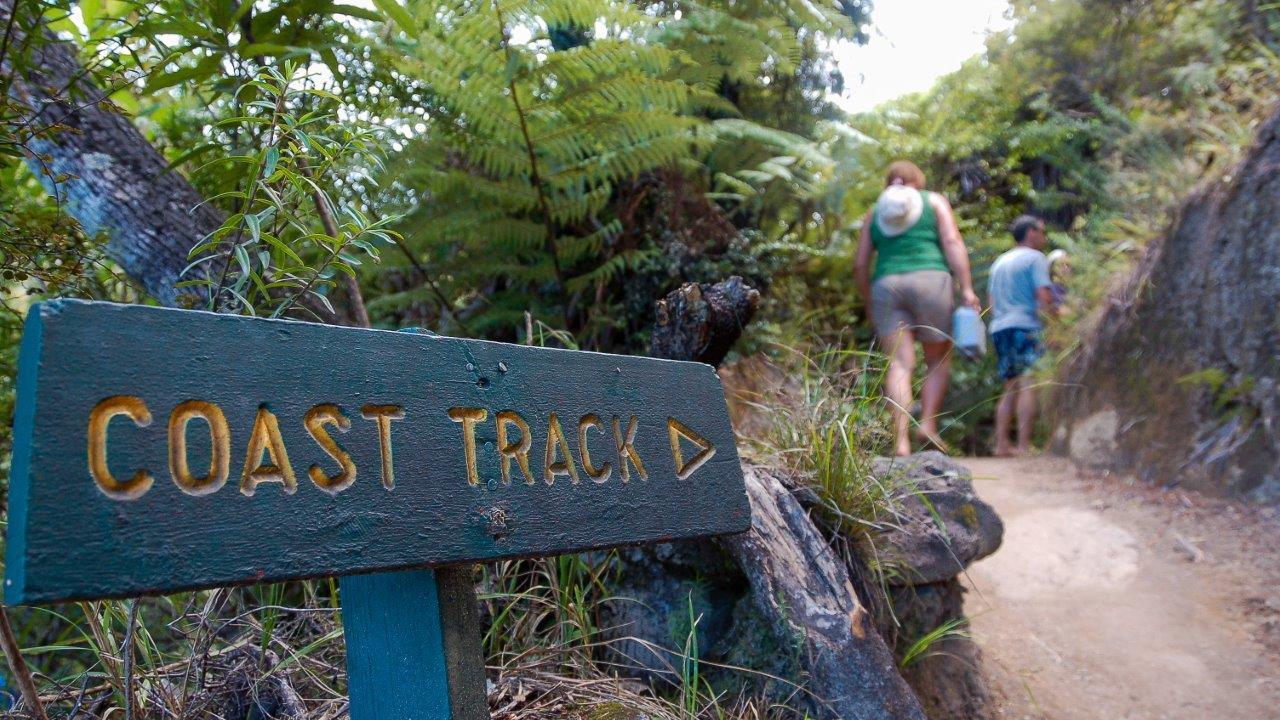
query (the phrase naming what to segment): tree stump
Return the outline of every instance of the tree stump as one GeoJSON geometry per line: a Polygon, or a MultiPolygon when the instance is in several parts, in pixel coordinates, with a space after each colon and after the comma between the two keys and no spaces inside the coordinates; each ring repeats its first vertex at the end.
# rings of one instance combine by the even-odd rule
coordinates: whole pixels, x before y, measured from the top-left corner
{"type": "Polygon", "coordinates": [[[651,356],[656,357],[703,362],[715,366],[721,363],[753,315],[759,301],[759,292],[747,285],[740,276],[732,276],[726,280],[713,284],[686,283],[656,303],[656,317],[651,340],[651,356]]]}

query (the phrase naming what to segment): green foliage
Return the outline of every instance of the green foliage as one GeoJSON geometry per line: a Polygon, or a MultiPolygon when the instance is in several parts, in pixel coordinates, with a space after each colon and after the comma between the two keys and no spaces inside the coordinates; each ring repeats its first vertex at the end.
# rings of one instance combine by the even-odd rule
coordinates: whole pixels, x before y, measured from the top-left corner
{"type": "MultiPolygon", "coordinates": [[[[629,6],[595,0],[569,2],[429,3],[417,10],[431,21],[400,70],[420,79],[425,99],[432,109],[431,124],[397,157],[398,182],[411,186],[421,198],[406,219],[410,244],[451,296],[481,291],[484,305],[467,321],[474,332],[490,333],[517,326],[527,309],[540,318],[563,318],[567,328],[582,327],[572,315],[570,304],[589,304],[590,297],[653,254],[654,248],[621,241],[622,224],[605,210],[618,185],[647,172],[673,164],[707,141],[688,112],[705,92],[671,75],[682,60],[672,49],[639,41],[652,27],[652,18],[629,6]],[[563,25],[598,26],[607,30],[585,44],[558,50],[551,45],[549,29],[563,25]],[[530,36],[517,42],[513,33],[530,36]]],[[[591,308],[582,324],[602,322],[591,308]]],[[[402,300],[390,295],[384,304],[402,300]]]]}
{"type": "Polygon", "coordinates": [[[1260,414],[1259,409],[1248,404],[1250,397],[1256,386],[1256,378],[1247,375],[1236,377],[1219,368],[1208,368],[1185,375],[1176,381],[1180,385],[1203,389],[1212,399],[1215,412],[1221,416],[1228,417],[1240,416],[1251,422],[1260,414]]]}
{"type": "Polygon", "coordinates": [[[954,637],[965,638],[970,636],[966,626],[968,622],[967,618],[962,617],[948,620],[915,640],[904,651],[899,661],[899,667],[904,669],[937,652],[930,649],[941,642],[954,637]]]}
{"type": "Polygon", "coordinates": [[[747,97],[752,89],[771,87],[826,57],[819,38],[854,36],[857,26],[833,4],[797,2],[632,5],[609,0],[506,2],[425,2],[411,7],[422,29],[400,54],[387,57],[396,79],[382,91],[410,103],[397,121],[406,136],[383,181],[401,210],[408,253],[379,273],[380,296],[370,307],[385,322],[433,324],[446,330],[514,340],[525,312],[565,328],[589,348],[642,348],[653,301],[683,280],[714,281],[736,272],[764,286],[768,273],[756,227],[773,223],[784,202],[813,186],[828,161],[807,138],[773,124],[784,106],[803,116],[826,104],[819,93],[747,97]]]}
{"type": "Polygon", "coordinates": [[[281,69],[266,67],[257,78],[241,87],[259,96],[243,104],[243,114],[223,119],[215,127],[248,127],[260,141],[244,154],[230,154],[210,164],[227,164],[244,168],[243,184],[212,199],[232,202],[236,211],[227,217],[222,226],[192,248],[185,287],[199,288],[213,310],[280,316],[313,300],[336,313],[325,292],[333,287],[338,273],[353,277],[363,258],[377,261],[380,247],[397,242],[398,236],[387,228],[397,218],[371,219],[352,204],[336,202],[328,189],[347,167],[378,169],[380,146],[378,133],[356,122],[336,120],[337,97],[309,82],[290,62],[281,69]]]}

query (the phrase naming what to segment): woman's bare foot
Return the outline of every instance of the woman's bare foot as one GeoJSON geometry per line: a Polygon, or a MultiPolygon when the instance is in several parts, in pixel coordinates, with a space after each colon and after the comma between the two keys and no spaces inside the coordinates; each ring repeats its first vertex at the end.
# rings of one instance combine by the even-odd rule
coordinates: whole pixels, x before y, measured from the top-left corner
{"type": "Polygon", "coordinates": [[[910,455],[912,451],[908,440],[904,438],[903,439],[895,443],[895,451],[894,453],[896,457],[904,457],[910,455]]]}
{"type": "Polygon", "coordinates": [[[950,448],[937,432],[936,428],[928,428],[921,426],[915,431],[916,439],[927,449],[931,446],[946,454],[950,452],[950,448]]]}
{"type": "Polygon", "coordinates": [[[998,445],[995,449],[993,453],[995,457],[1002,457],[1006,458],[1011,457],[1019,457],[1022,453],[1011,446],[1006,444],[1002,446],[998,445]]]}

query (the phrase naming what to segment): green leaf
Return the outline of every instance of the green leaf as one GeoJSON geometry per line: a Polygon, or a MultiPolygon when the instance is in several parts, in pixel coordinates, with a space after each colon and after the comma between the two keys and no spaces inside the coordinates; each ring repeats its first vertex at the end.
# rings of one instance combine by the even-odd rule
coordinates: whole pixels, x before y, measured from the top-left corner
{"type": "Polygon", "coordinates": [[[240,267],[242,276],[241,279],[242,282],[252,271],[251,264],[251,260],[247,250],[243,245],[237,245],[234,250],[234,254],[240,267]]]}
{"type": "Polygon", "coordinates": [[[418,30],[414,21],[406,9],[394,0],[373,0],[376,7],[397,24],[404,32],[415,35],[418,30]]]}
{"type": "Polygon", "coordinates": [[[102,8],[100,0],[81,0],[79,4],[81,12],[82,20],[91,33],[95,30],[98,23],[101,17],[101,12],[102,8]]]}
{"type": "Polygon", "coordinates": [[[273,176],[279,160],[280,154],[278,146],[271,146],[266,151],[262,174],[264,180],[269,179],[273,176]]]}
{"type": "Polygon", "coordinates": [[[214,143],[203,143],[181,154],[166,165],[165,172],[168,172],[220,146],[214,143]]]}
{"type": "Polygon", "coordinates": [[[313,295],[325,306],[326,310],[332,314],[337,314],[333,306],[327,296],[319,293],[313,295]]]}
{"type": "Polygon", "coordinates": [[[346,15],[372,21],[381,21],[383,17],[369,9],[351,5],[341,4],[335,4],[329,9],[332,13],[346,15]]]}
{"type": "MultiPolygon", "coordinates": [[[[260,242],[261,231],[259,218],[253,214],[246,214],[243,219],[250,232],[252,238],[255,243],[260,242]]],[[[243,248],[237,246],[238,250],[243,248]]]]}
{"type": "Polygon", "coordinates": [[[212,76],[221,69],[222,56],[218,55],[212,55],[202,59],[196,65],[182,68],[171,73],[163,73],[150,77],[144,92],[151,93],[180,84],[194,81],[198,82],[212,76]]]}
{"type": "Polygon", "coordinates": [[[250,58],[262,56],[278,57],[292,53],[303,53],[308,52],[304,49],[292,46],[274,43],[262,42],[257,42],[244,45],[237,48],[237,53],[243,58],[250,58]]]}
{"type": "MultiPolygon", "coordinates": [[[[335,78],[342,78],[343,74],[340,61],[332,48],[323,48],[318,51],[321,58],[335,78]]],[[[373,19],[377,20],[381,18],[375,15],[373,19]]]]}
{"type": "Polygon", "coordinates": [[[278,250],[299,266],[305,267],[306,263],[286,244],[277,238],[271,235],[267,235],[263,237],[267,243],[278,250]]]}

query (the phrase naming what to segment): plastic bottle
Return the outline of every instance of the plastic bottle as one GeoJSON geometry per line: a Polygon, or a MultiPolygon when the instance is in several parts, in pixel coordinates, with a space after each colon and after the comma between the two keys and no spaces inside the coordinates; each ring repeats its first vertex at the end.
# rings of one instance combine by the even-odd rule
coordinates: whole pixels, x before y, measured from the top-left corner
{"type": "Polygon", "coordinates": [[[978,312],[969,306],[961,306],[954,311],[952,333],[954,345],[958,354],[968,360],[975,361],[986,355],[986,336],[985,327],[978,312]]]}

